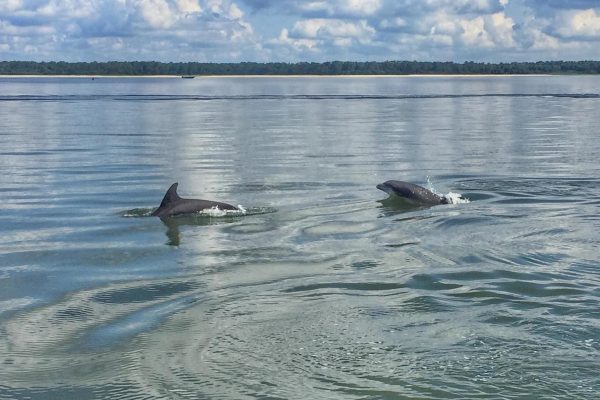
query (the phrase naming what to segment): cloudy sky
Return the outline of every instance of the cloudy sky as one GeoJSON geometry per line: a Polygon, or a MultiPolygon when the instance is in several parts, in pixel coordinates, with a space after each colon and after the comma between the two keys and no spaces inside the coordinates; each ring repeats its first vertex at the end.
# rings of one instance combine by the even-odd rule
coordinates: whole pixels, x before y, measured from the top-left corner
{"type": "Polygon", "coordinates": [[[77,61],[138,60],[220,62],[255,61],[309,61],[348,60],[371,61],[394,60],[443,61],[519,61],[600,59],[600,0],[329,0],[325,1],[279,0],[0,0],[0,60],[54,60],[77,61]]]}

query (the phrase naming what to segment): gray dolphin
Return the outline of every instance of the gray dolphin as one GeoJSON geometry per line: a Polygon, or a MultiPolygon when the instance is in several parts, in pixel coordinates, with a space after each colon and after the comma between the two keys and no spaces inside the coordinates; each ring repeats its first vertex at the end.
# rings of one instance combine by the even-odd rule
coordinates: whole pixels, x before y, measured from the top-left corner
{"type": "Polygon", "coordinates": [[[425,188],[411,183],[394,180],[389,180],[376,186],[379,189],[389,194],[394,194],[411,203],[417,205],[429,205],[448,204],[449,202],[445,196],[440,196],[425,188]]]}
{"type": "Polygon", "coordinates": [[[160,217],[160,218],[193,213],[207,209],[217,207],[222,210],[238,210],[238,208],[226,203],[212,201],[199,199],[185,199],[180,197],[177,193],[178,182],[172,184],[166,193],[160,205],[151,215],[160,217]]]}

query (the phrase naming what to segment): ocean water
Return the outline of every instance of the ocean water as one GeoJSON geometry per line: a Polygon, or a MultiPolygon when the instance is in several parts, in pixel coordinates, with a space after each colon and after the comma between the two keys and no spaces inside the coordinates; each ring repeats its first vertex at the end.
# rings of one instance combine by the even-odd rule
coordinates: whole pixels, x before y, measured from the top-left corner
{"type": "Polygon", "coordinates": [[[0,78],[0,399],[518,399],[597,399],[600,386],[600,76],[533,76],[525,77],[221,78],[0,78]],[[245,213],[198,215],[162,221],[148,216],[174,181],[181,196],[222,201],[243,206],[245,213]],[[429,186],[437,192],[462,194],[470,202],[411,209],[374,187],[390,178],[429,186]]]}

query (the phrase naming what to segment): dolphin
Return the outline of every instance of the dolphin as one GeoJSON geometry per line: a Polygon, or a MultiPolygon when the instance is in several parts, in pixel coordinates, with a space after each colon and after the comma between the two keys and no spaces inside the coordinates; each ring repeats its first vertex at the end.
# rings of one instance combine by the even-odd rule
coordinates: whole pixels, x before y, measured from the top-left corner
{"type": "Polygon", "coordinates": [[[444,196],[440,196],[425,188],[411,183],[394,180],[389,180],[376,186],[379,189],[391,195],[393,194],[415,205],[429,205],[448,204],[449,200],[444,196]]]}
{"type": "Polygon", "coordinates": [[[238,208],[229,204],[220,202],[198,199],[185,199],[180,197],[177,193],[178,182],[172,184],[166,193],[160,205],[156,210],[152,212],[151,216],[157,216],[161,218],[174,216],[184,214],[189,214],[216,207],[222,210],[238,210],[238,208]]]}

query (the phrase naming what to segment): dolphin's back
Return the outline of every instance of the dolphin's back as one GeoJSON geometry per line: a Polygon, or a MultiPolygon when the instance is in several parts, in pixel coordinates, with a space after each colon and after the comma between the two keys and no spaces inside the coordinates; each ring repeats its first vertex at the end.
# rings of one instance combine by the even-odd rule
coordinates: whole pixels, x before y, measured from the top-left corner
{"type": "Polygon", "coordinates": [[[222,210],[237,210],[237,208],[229,204],[225,203],[199,199],[185,199],[180,197],[177,193],[177,189],[178,183],[173,183],[165,195],[160,205],[151,215],[160,217],[160,218],[185,214],[193,213],[207,209],[217,207],[222,210]]]}
{"type": "Polygon", "coordinates": [[[446,202],[445,198],[438,195],[423,187],[408,182],[392,180],[384,182],[382,186],[389,188],[391,192],[392,192],[398,196],[406,199],[412,202],[426,204],[442,204],[446,202]]]}

